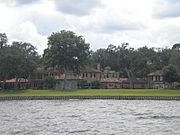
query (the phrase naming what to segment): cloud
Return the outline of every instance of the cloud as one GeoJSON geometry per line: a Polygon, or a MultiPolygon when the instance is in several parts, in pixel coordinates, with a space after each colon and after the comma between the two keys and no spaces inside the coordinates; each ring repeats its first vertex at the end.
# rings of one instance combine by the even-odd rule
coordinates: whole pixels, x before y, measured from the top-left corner
{"type": "Polygon", "coordinates": [[[31,22],[29,21],[25,21],[27,22],[24,22],[21,24],[20,25],[17,29],[19,30],[15,32],[14,32],[12,36],[11,37],[11,41],[19,41],[28,42],[32,44],[37,48],[39,53],[42,54],[44,49],[47,48],[47,38],[46,36],[42,36],[38,31],[36,26],[31,22]]]}
{"type": "MultiPolygon", "coordinates": [[[[67,20],[65,15],[56,11],[55,11],[54,7],[54,3],[51,1],[42,1],[42,2],[31,6],[27,8],[25,9],[27,9],[29,13],[28,18],[29,21],[33,22],[34,25],[36,25],[39,32],[44,35],[49,35],[51,32],[56,31],[61,29],[65,29],[69,27],[70,27],[67,20]]],[[[26,15],[27,17],[27,14],[26,15]]]]}
{"type": "Polygon", "coordinates": [[[179,30],[180,32],[180,26],[179,21],[180,23],[180,18],[175,18],[166,20],[165,19],[159,20],[152,24],[154,26],[147,32],[150,33],[146,35],[149,35],[145,38],[148,39],[152,42],[150,43],[153,44],[157,46],[157,45],[163,47],[168,46],[172,46],[174,44],[179,42],[180,41],[179,39],[180,35],[179,30]]]}
{"type": "Polygon", "coordinates": [[[118,19],[114,20],[108,20],[102,25],[101,30],[103,32],[110,33],[119,32],[132,30],[136,30],[140,29],[144,27],[140,22],[137,22],[125,19],[118,19]]]}
{"type": "Polygon", "coordinates": [[[77,31],[85,32],[89,32],[90,31],[95,33],[99,33],[103,34],[104,33],[106,34],[111,33],[109,34],[120,32],[139,30],[145,29],[146,27],[143,21],[139,21],[138,19],[133,17],[129,15],[129,16],[121,14],[122,13],[117,14],[116,11],[103,10],[93,15],[92,15],[79,18],[75,18],[69,21],[75,26],[75,27],[77,31]]]}
{"type": "Polygon", "coordinates": [[[19,5],[23,5],[35,3],[39,1],[40,0],[16,0],[16,4],[19,5]]]}
{"type": "Polygon", "coordinates": [[[48,35],[52,32],[55,32],[59,30],[66,29],[70,28],[70,26],[69,26],[67,21],[66,18],[65,18],[62,16],[56,16],[58,15],[50,16],[37,16],[40,14],[35,15],[31,16],[32,17],[28,19],[33,22],[36,25],[39,32],[44,35],[48,35]]]}
{"type": "Polygon", "coordinates": [[[100,0],[54,0],[55,4],[57,10],[63,13],[68,14],[79,16],[82,16],[90,14],[92,10],[93,9],[101,5],[100,0]]]}
{"type": "Polygon", "coordinates": [[[0,22],[0,32],[5,32],[9,39],[9,43],[15,40],[29,42],[37,47],[39,53],[42,54],[43,50],[47,47],[47,37],[53,32],[59,31],[63,29],[74,31],[77,35],[81,35],[85,38],[87,42],[91,44],[91,49],[95,50],[101,48],[106,48],[111,43],[115,45],[119,45],[123,42],[129,42],[131,47],[140,47],[146,45],[150,47],[164,47],[179,42],[180,20],[178,9],[180,9],[175,7],[179,5],[179,0],[138,0],[134,1],[130,0],[96,0],[87,1],[85,0],[34,0],[30,1],[26,0],[0,0],[0,18],[2,18],[0,22]],[[159,18],[159,19],[152,18],[154,17],[159,18]]]}
{"type": "Polygon", "coordinates": [[[7,4],[5,5],[12,6],[18,6],[16,7],[21,6],[32,4],[34,4],[40,1],[41,0],[0,0],[0,3],[7,4]]]}
{"type": "Polygon", "coordinates": [[[171,18],[180,17],[180,1],[178,0],[158,0],[155,5],[154,7],[154,11],[153,16],[156,18],[171,18]]]}

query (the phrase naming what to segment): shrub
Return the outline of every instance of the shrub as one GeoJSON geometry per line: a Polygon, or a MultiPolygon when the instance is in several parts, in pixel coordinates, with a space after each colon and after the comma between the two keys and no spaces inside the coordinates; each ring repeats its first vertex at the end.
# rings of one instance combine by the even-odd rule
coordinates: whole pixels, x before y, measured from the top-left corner
{"type": "Polygon", "coordinates": [[[78,88],[82,89],[86,89],[89,88],[89,85],[87,81],[86,80],[82,80],[78,82],[78,88]]]}
{"type": "Polygon", "coordinates": [[[48,76],[44,78],[43,83],[45,88],[52,89],[54,88],[55,81],[54,77],[48,76]]]}
{"type": "Polygon", "coordinates": [[[99,89],[100,87],[100,81],[96,80],[97,81],[92,81],[90,84],[91,88],[94,89],[99,89]]]}

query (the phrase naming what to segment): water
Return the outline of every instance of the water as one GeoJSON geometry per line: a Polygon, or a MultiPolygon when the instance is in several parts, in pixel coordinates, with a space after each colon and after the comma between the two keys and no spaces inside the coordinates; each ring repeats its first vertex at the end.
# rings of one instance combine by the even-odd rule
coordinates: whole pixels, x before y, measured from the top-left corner
{"type": "Polygon", "coordinates": [[[35,100],[37,101],[0,101],[0,135],[25,135],[23,134],[30,135],[76,135],[97,134],[104,135],[108,134],[109,135],[115,134],[120,135],[132,135],[136,134],[141,135],[180,135],[180,101],[139,101],[107,100],[60,100],[42,101],[35,100]]]}

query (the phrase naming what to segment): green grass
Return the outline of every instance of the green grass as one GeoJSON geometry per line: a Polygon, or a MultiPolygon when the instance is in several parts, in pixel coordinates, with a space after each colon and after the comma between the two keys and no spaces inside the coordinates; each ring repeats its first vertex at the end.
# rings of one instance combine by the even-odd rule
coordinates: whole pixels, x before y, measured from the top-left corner
{"type": "Polygon", "coordinates": [[[180,90],[171,90],[163,89],[165,90],[151,89],[87,89],[85,90],[79,89],[75,90],[21,90],[17,91],[13,90],[8,90],[0,91],[0,96],[98,96],[96,95],[101,96],[180,96],[180,90]]]}

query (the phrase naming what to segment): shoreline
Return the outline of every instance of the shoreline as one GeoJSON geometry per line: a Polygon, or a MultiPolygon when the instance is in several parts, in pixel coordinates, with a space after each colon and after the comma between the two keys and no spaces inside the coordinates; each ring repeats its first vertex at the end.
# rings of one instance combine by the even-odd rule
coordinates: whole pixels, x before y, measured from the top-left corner
{"type": "Polygon", "coordinates": [[[82,100],[163,100],[176,101],[180,101],[180,96],[0,96],[0,101],[13,100],[69,100],[73,99],[82,100]]]}

